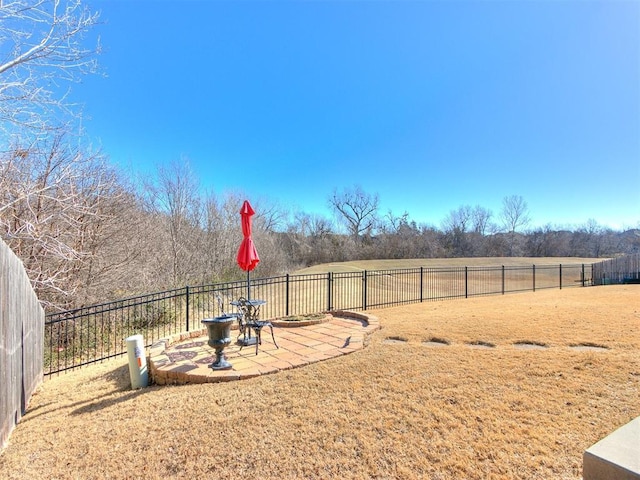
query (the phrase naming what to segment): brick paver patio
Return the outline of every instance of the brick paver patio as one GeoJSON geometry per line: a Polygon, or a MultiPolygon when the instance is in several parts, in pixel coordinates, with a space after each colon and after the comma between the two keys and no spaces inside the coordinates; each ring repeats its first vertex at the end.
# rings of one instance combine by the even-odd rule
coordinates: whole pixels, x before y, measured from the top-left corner
{"type": "Polygon", "coordinates": [[[209,367],[215,360],[215,350],[207,344],[206,330],[177,335],[158,341],[151,346],[149,358],[149,370],[153,383],[161,384],[209,383],[245,379],[289,369],[351,353],[365,347],[367,337],[380,326],[377,317],[358,312],[342,311],[333,313],[327,321],[312,325],[292,327],[274,327],[274,332],[279,349],[275,346],[268,331],[262,333],[262,343],[256,356],[255,346],[240,347],[235,341],[236,332],[232,332],[234,341],[224,349],[225,357],[232,365],[232,369],[215,371],[209,367]]]}

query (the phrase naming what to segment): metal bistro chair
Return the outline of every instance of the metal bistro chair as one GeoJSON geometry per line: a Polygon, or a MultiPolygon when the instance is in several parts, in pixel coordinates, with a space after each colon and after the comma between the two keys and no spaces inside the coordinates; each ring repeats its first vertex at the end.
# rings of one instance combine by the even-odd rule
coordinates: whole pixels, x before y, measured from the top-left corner
{"type": "Polygon", "coordinates": [[[242,311],[232,312],[227,312],[225,308],[225,303],[222,296],[219,292],[215,292],[215,296],[218,304],[221,315],[225,317],[233,317],[237,319],[238,325],[238,330],[242,330],[243,319],[243,315],[242,311]]]}
{"type": "Polygon", "coordinates": [[[247,338],[251,339],[251,330],[255,331],[256,344],[256,356],[258,353],[258,349],[261,344],[261,330],[265,327],[269,327],[271,332],[273,342],[277,349],[280,349],[276,342],[273,330],[273,325],[270,321],[264,320],[259,320],[259,306],[256,306],[242,296],[238,300],[239,307],[243,314],[240,329],[240,335],[244,335],[244,342],[241,342],[240,351],[246,344],[247,338]]]}

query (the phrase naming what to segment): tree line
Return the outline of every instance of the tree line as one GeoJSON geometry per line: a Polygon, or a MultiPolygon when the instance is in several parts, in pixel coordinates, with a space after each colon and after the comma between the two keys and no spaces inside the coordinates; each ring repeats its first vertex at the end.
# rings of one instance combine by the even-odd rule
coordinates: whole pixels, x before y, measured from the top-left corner
{"type": "MultiPolygon", "coordinates": [[[[156,174],[140,182],[114,168],[103,155],[79,151],[59,137],[0,155],[0,236],[23,261],[40,299],[51,308],[70,308],[131,295],[190,285],[241,279],[243,275],[234,261],[242,238],[239,212],[244,196],[239,193],[224,194],[202,193],[197,178],[184,159],[158,167],[156,174]]],[[[450,212],[439,227],[413,222],[408,213],[380,215],[378,196],[353,187],[329,195],[326,202],[334,211],[331,217],[288,211],[267,199],[254,201],[253,236],[262,259],[257,271],[262,276],[276,275],[314,264],[349,260],[489,256],[568,256],[603,257],[640,251],[640,232],[615,232],[592,221],[573,230],[560,230],[549,226],[527,230],[528,214],[526,203],[520,196],[505,197],[501,213],[495,218],[490,210],[477,206],[462,206],[450,212]]]]}
{"type": "Polygon", "coordinates": [[[303,264],[312,264],[359,259],[380,259],[523,256],[540,257],[546,256],[607,257],[625,253],[637,252],[640,248],[640,229],[634,229],[624,232],[616,232],[591,220],[580,226],[570,229],[548,225],[530,228],[530,214],[526,200],[517,194],[503,198],[500,212],[496,215],[489,209],[479,206],[464,205],[450,211],[438,226],[417,223],[411,220],[408,211],[399,216],[389,212],[381,216],[378,195],[365,192],[358,185],[334,192],[327,200],[334,213],[333,222],[328,218],[298,214],[280,243],[288,248],[288,256],[303,264]],[[342,225],[343,229],[335,230],[334,225],[342,225]]]}
{"type": "MultiPolygon", "coordinates": [[[[64,87],[96,71],[100,45],[86,49],[86,37],[100,19],[78,0],[11,0],[0,7],[0,46],[5,54],[0,63],[0,236],[22,260],[39,298],[48,309],[67,309],[151,291],[243,278],[234,261],[241,238],[239,211],[244,195],[204,193],[185,158],[158,167],[155,175],[141,180],[112,166],[104,153],[91,148],[81,132],[82,111],[70,102],[64,87]]],[[[317,263],[363,259],[525,255],[530,256],[608,256],[639,251],[638,231],[616,233],[592,221],[574,230],[562,230],[549,226],[528,230],[529,214],[526,202],[518,195],[506,197],[498,216],[480,206],[461,206],[451,211],[438,227],[414,222],[408,214],[381,213],[379,196],[355,186],[333,191],[327,198],[330,216],[288,211],[267,199],[255,200],[254,237],[261,256],[259,275],[267,277],[317,263]]]]}

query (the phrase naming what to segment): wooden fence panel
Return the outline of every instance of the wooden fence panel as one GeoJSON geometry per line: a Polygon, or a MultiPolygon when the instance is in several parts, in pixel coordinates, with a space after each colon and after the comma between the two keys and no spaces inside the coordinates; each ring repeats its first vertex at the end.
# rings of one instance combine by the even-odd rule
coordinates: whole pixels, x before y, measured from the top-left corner
{"type": "Polygon", "coordinates": [[[593,264],[593,281],[594,285],[620,284],[623,283],[640,283],[640,254],[633,254],[604,261],[599,263],[593,264]]]}
{"type": "Polygon", "coordinates": [[[10,434],[25,412],[31,396],[43,379],[44,312],[32,288],[22,263],[6,244],[0,240],[0,450],[4,447],[10,434]]]}

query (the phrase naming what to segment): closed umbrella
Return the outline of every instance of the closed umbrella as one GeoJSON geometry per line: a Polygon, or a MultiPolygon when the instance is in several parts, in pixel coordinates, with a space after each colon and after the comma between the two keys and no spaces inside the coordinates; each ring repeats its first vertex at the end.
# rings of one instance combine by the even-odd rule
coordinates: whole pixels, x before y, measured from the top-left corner
{"type": "Polygon", "coordinates": [[[249,202],[245,200],[240,211],[243,239],[238,251],[237,258],[237,262],[241,269],[247,272],[247,299],[250,300],[250,271],[256,267],[260,260],[255,246],[251,237],[251,218],[255,213],[249,202]]]}

